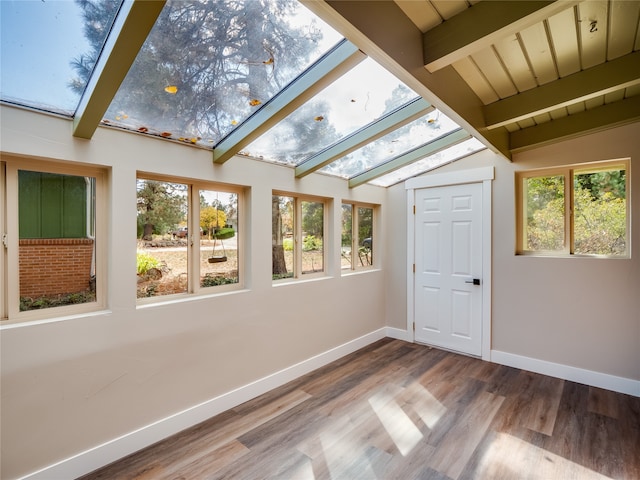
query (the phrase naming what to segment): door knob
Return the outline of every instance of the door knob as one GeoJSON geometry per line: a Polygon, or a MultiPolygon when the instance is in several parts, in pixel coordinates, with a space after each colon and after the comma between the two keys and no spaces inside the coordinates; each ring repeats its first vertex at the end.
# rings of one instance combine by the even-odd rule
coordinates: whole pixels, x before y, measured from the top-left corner
{"type": "Polygon", "coordinates": [[[465,281],[465,283],[476,285],[480,285],[480,279],[476,278],[475,278],[472,280],[465,281]]]}

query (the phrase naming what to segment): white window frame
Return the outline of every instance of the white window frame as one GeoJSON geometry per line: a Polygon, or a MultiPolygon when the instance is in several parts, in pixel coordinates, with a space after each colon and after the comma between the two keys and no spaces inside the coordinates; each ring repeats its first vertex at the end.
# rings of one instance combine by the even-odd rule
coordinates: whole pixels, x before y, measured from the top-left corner
{"type": "MultiPolygon", "coordinates": [[[[7,201],[6,190],[6,163],[0,160],[0,239],[1,243],[0,247],[1,251],[0,256],[0,274],[2,281],[0,284],[4,286],[8,285],[7,258],[7,245],[8,239],[7,235],[6,212],[7,201]]],[[[6,287],[0,288],[0,321],[6,320],[8,316],[6,298],[7,294],[6,287]]]]}
{"type": "Polygon", "coordinates": [[[28,321],[47,320],[103,310],[107,307],[107,280],[108,276],[106,256],[108,214],[107,181],[107,170],[96,166],[71,165],[48,161],[6,157],[5,163],[6,167],[4,182],[7,209],[6,214],[6,260],[3,271],[6,281],[7,288],[0,296],[4,296],[4,307],[6,314],[3,325],[28,321]],[[96,178],[95,231],[95,247],[96,301],[79,304],[24,311],[20,312],[19,231],[19,200],[18,174],[19,170],[25,170],[56,174],[92,177],[96,178]]]}
{"type": "Polygon", "coordinates": [[[577,164],[551,168],[517,171],[515,175],[516,207],[516,255],[529,256],[589,257],[618,259],[630,257],[631,232],[630,219],[631,194],[630,187],[631,163],[629,158],[577,164]],[[586,172],[609,171],[617,168],[625,169],[625,194],[626,218],[625,253],[618,255],[603,255],[575,253],[574,248],[575,237],[574,232],[574,173],[582,174],[586,172]],[[531,250],[526,248],[527,229],[526,220],[526,203],[525,199],[526,191],[524,183],[528,178],[547,177],[552,176],[564,176],[564,248],[560,250],[531,250]]]}
{"type": "Polygon", "coordinates": [[[331,209],[331,200],[333,199],[310,195],[303,195],[289,192],[274,190],[272,196],[292,197],[294,203],[293,210],[293,231],[294,267],[293,276],[271,281],[275,284],[285,283],[317,278],[328,276],[327,252],[328,228],[329,223],[328,216],[331,209]],[[302,272],[302,203],[305,202],[323,203],[323,246],[322,250],[323,256],[323,271],[307,273],[302,272]]]}
{"type": "MultiPolygon", "coordinates": [[[[351,249],[351,264],[350,268],[341,269],[342,275],[347,275],[356,271],[370,270],[375,268],[379,264],[378,260],[379,254],[377,248],[374,244],[379,244],[379,240],[376,240],[377,234],[377,214],[379,206],[373,204],[358,202],[350,200],[343,200],[341,203],[341,210],[343,205],[350,205],[352,216],[351,249]],[[372,209],[372,264],[363,266],[359,264],[359,258],[358,251],[360,243],[359,234],[359,208],[365,208],[372,209]]],[[[341,232],[342,230],[342,218],[341,220],[341,232]]]]}
{"type": "Polygon", "coordinates": [[[169,183],[183,184],[187,186],[187,226],[188,230],[187,239],[187,291],[173,294],[161,295],[135,299],[137,305],[141,306],[166,302],[181,298],[188,298],[196,296],[224,293],[243,289],[245,280],[243,272],[244,258],[244,237],[246,230],[244,221],[245,197],[246,187],[191,179],[172,176],[159,175],[146,172],[137,172],[136,180],[148,180],[169,183]],[[238,198],[238,230],[242,229],[243,235],[242,240],[238,242],[237,248],[238,262],[238,283],[206,287],[200,287],[200,201],[199,194],[200,190],[216,191],[236,194],[238,198]]]}

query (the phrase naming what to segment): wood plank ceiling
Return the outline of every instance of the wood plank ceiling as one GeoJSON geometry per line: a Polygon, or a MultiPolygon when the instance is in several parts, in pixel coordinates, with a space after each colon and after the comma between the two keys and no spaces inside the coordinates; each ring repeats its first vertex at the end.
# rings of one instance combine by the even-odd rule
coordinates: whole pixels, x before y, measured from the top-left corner
{"type": "Polygon", "coordinates": [[[326,18],[367,53],[408,74],[429,90],[425,94],[435,96],[434,105],[443,102],[497,150],[509,157],[512,152],[635,121],[640,120],[640,0],[533,1],[453,0],[327,0],[323,2],[308,2],[310,8],[326,18]],[[422,73],[416,67],[418,49],[421,54],[422,73]]]}

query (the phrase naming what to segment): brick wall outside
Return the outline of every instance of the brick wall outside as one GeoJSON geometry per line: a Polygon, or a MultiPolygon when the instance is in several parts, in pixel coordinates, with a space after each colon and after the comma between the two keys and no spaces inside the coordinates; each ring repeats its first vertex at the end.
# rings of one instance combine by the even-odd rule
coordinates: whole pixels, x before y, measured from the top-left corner
{"type": "Polygon", "coordinates": [[[20,297],[39,297],[47,295],[51,295],[84,292],[89,290],[91,275],[91,263],[94,239],[21,239],[19,243],[20,297]]]}

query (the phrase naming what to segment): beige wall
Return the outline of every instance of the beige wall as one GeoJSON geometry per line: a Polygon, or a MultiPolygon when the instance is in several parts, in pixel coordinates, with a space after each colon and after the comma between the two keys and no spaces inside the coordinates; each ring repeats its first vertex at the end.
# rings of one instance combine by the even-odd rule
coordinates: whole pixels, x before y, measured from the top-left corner
{"type": "MultiPolygon", "coordinates": [[[[100,128],[91,141],[72,139],[70,121],[2,107],[2,157],[16,154],[101,165],[109,169],[108,232],[108,311],[57,321],[5,326],[0,333],[1,360],[2,478],[13,478],[40,469],[278,371],[384,327],[383,270],[341,277],[339,255],[330,249],[327,278],[274,287],[271,281],[271,189],[325,196],[332,200],[328,238],[340,245],[340,205],[343,198],[383,205],[384,189],[368,186],[350,191],[344,180],[317,174],[295,181],[292,169],[237,157],[215,168],[210,151],[100,128]],[[238,292],[142,307],[135,306],[136,170],[249,186],[246,239],[246,290],[238,292]]],[[[379,248],[385,248],[385,235],[379,231],[379,248]]]]}
{"type": "MultiPolygon", "coordinates": [[[[487,151],[437,170],[437,172],[460,170],[489,165],[495,165],[495,179],[493,183],[493,220],[492,350],[640,381],[640,140],[640,122],[515,155],[513,163],[487,151]],[[631,259],[565,258],[546,258],[515,255],[515,235],[514,172],[518,170],[631,157],[631,259]]],[[[387,323],[394,328],[406,329],[406,311],[404,292],[397,291],[387,296],[387,323]]],[[[389,215],[395,218],[406,216],[406,195],[403,185],[396,185],[387,192],[389,215]]],[[[394,252],[393,256],[403,261],[391,265],[386,274],[387,291],[394,292],[397,284],[407,283],[401,278],[405,271],[406,247],[403,252],[394,252]]]]}

